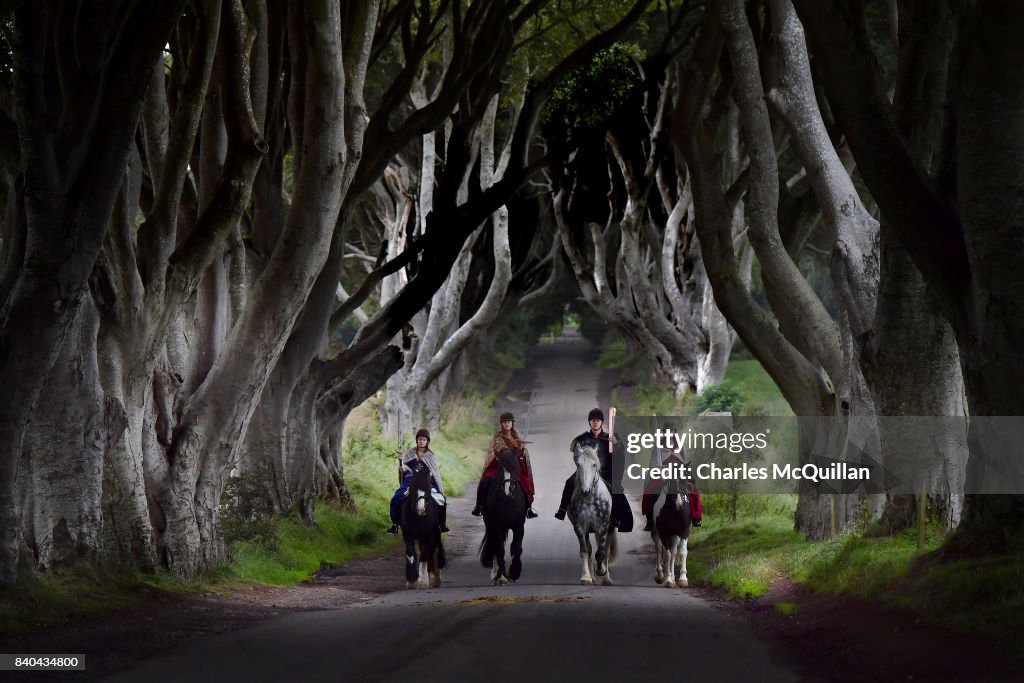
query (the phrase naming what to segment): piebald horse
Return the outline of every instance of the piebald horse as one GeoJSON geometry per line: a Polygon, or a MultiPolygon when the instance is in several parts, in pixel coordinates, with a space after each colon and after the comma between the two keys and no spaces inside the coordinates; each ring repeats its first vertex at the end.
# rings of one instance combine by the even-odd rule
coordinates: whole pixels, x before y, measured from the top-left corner
{"type": "Polygon", "coordinates": [[[655,582],[670,588],[683,588],[688,586],[686,567],[687,547],[691,524],[691,513],[684,483],[674,482],[654,503],[652,515],[655,521],[651,533],[656,552],[656,565],[655,582]]]}
{"type": "Polygon", "coordinates": [[[402,505],[401,518],[402,533],[405,544],[407,588],[420,588],[437,587],[441,585],[440,570],[446,567],[446,559],[439,526],[440,514],[440,505],[434,497],[429,469],[425,466],[420,466],[413,475],[406,499],[402,505]]]}
{"type": "Polygon", "coordinates": [[[580,584],[593,585],[595,576],[599,577],[602,585],[612,585],[609,567],[616,560],[617,546],[616,530],[610,527],[612,504],[612,495],[600,474],[601,464],[596,448],[577,444],[574,451],[577,469],[577,476],[568,514],[579,542],[583,573],[580,579],[580,584]],[[594,534],[597,548],[594,554],[589,534],[594,534]]]}

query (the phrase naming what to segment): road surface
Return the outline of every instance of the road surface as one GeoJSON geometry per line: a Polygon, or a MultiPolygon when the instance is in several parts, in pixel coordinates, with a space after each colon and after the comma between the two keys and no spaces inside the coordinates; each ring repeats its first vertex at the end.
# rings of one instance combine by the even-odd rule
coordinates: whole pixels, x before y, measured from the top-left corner
{"type": "MultiPolygon", "coordinates": [[[[455,526],[448,545],[468,551],[455,558],[439,589],[396,592],[346,609],[291,614],[243,630],[196,640],[105,680],[121,682],[286,681],[441,681],[476,680],[536,683],[543,681],[653,681],[657,677],[703,681],[802,681],[752,632],[745,621],[722,611],[687,590],[657,587],[637,504],[634,532],[620,535],[619,560],[610,570],[615,586],[581,586],[578,545],[569,523],[553,519],[563,483],[574,467],[568,448],[573,437],[587,428],[586,413],[597,404],[598,371],[590,365],[594,354],[580,337],[568,333],[554,344],[536,349],[516,391],[498,406],[516,412],[520,429],[525,429],[525,398],[532,384],[537,392],[529,440],[538,493],[535,507],[542,516],[527,523],[522,576],[516,586],[494,587],[473,553],[482,537],[483,523],[475,520],[455,526]]],[[[450,516],[466,517],[473,501],[453,501],[450,516]]]]}

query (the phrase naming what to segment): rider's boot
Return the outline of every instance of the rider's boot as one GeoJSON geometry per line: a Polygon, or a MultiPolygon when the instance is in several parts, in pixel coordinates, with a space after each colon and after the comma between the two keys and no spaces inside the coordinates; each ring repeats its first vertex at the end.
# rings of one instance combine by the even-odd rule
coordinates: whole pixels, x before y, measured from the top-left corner
{"type": "Polygon", "coordinates": [[[391,526],[386,529],[386,533],[393,535],[397,534],[399,529],[398,525],[392,522],[391,526]]]}
{"type": "Polygon", "coordinates": [[[471,512],[472,516],[478,517],[482,516],[485,479],[482,478],[478,484],[475,506],[471,512]]]}
{"type": "Polygon", "coordinates": [[[539,516],[537,512],[533,509],[531,504],[531,506],[527,508],[526,515],[527,519],[537,518],[539,516]]]}
{"type": "Polygon", "coordinates": [[[645,514],[645,522],[644,531],[652,531],[654,527],[654,507],[660,496],[660,493],[655,493],[653,494],[644,494],[644,503],[647,507],[647,511],[645,514]]]}
{"type": "Polygon", "coordinates": [[[570,504],[574,486],[574,480],[575,474],[565,482],[559,507],[554,516],[559,520],[564,520],[566,515],[567,510],[570,504]]]}
{"type": "Polygon", "coordinates": [[[446,533],[450,531],[446,523],[447,513],[447,506],[440,506],[440,516],[439,523],[441,533],[446,533]]]}

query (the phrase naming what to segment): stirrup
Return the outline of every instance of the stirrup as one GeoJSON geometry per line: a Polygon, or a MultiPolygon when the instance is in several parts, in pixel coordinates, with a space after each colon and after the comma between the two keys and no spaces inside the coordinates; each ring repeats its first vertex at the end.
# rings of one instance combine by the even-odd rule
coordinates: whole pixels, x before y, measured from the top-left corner
{"type": "Polygon", "coordinates": [[[478,505],[476,505],[471,512],[471,515],[476,517],[480,517],[482,514],[482,506],[478,505]]]}
{"type": "Polygon", "coordinates": [[[531,507],[529,507],[526,512],[526,518],[529,519],[536,518],[539,516],[537,512],[531,507]]]}
{"type": "Polygon", "coordinates": [[[393,535],[397,535],[398,531],[398,525],[396,524],[392,524],[391,526],[386,529],[386,533],[393,535]]]}

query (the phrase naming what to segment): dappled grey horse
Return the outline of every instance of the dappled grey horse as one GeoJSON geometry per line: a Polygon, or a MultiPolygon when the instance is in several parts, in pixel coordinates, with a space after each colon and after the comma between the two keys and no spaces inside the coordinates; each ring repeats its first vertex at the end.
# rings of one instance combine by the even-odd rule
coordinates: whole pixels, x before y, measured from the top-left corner
{"type": "Polygon", "coordinates": [[[610,527],[612,504],[612,495],[600,474],[601,464],[597,451],[594,447],[578,445],[574,449],[577,472],[576,482],[569,509],[568,515],[578,539],[583,570],[580,583],[586,585],[593,584],[595,576],[599,577],[603,585],[612,585],[609,567],[616,560],[617,544],[616,530],[610,527]],[[597,548],[594,554],[589,534],[594,534],[597,548]]]}

